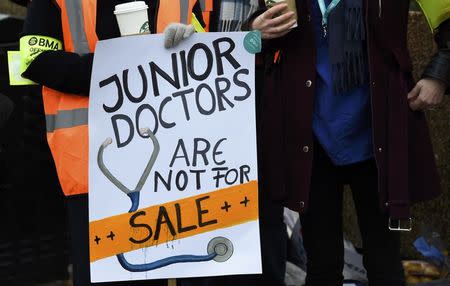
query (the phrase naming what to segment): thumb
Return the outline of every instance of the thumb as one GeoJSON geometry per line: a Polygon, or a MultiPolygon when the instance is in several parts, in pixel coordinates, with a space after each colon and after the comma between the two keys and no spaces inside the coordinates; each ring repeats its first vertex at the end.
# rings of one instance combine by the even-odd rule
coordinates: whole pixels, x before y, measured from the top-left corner
{"type": "Polygon", "coordinates": [[[419,96],[422,86],[418,84],[416,84],[414,88],[408,93],[408,100],[410,100],[419,96]]]}
{"type": "Polygon", "coordinates": [[[165,28],[164,33],[164,45],[166,49],[170,48],[174,46],[174,42],[175,36],[177,29],[175,24],[170,24],[165,28]]]}
{"type": "Polygon", "coordinates": [[[176,46],[184,39],[184,35],[186,31],[186,28],[187,26],[183,24],[177,23],[176,26],[176,33],[175,31],[173,46],[176,46]]]}
{"type": "Polygon", "coordinates": [[[415,111],[420,109],[421,103],[420,105],[420,100],[418,99],[413,99],[415,100],[411,100],[409,103],[410,108],[415,111]]]}
{"type": "Polygon", "coordinates": [[[193,25],[191,24],[187,26],[186,25],[186,29],[184,34],[183,37],[185,39],[189,38],[195,31],[195,29],[193,25]]]}

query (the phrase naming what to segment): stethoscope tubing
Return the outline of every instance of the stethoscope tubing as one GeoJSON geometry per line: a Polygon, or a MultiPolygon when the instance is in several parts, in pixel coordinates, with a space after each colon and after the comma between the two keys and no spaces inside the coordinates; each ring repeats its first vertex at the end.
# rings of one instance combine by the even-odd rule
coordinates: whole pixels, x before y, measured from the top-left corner
{"type": "MultiPolygon", "coordinates": [[[[97,163],[100,169],[107,179],[130,198],[132,204],[128,212],[130,213],[136,211],[139,207],[140,193],[148,177],[160,151],[160,146],[157,138],[147,127],[139,130],[142,136],[151,138],[153,145],[153,152],[134,190],[130,190],[117,179],[109,170],[104,163],[103,157],[104,151],[112,142],[112,138],[108,138],[100,145],[97,156],[97,163]]],[[[133,264],[127,261],[123,253],[116,255],[117,258],[121,266],[126,270],[132,272],[145,272],[153,270],[177,263],[199,262],[212,261],[218,254],[214,252],[206,255],[186,255],[172,256],[149,263],[143,264],[133,264]]]]}
{"type": "Polygon", "coordinates": [[[173,256],[158,260],[157,261],[145,264],[132,264],[128,262],[123,254],[118,254],[117,258],[122,267],[126,270],[133,272],[144,272],[153,270],[177,263],[182,263],[203,262],[210,261],[214,259],[217,255],[216,253],[205,255],[185,255],[173,256]]]}

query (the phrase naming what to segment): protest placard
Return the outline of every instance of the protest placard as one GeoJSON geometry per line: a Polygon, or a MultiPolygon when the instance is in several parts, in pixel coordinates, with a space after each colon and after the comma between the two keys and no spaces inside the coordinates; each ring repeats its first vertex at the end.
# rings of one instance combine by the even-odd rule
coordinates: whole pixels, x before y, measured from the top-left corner
{"type": "Polygon", "coordinates": [[[91,280],[95,282],[261,273],[260,245],[258,219],[258,209],[254,75],[254,53],[258,45],[258,37],[251,33],[209,33],[195,34],[175,48],[165,50],[162,35],[130,36],[99,42],[96,48],[91,83],[89,113],[89,208],[91,280]]]}

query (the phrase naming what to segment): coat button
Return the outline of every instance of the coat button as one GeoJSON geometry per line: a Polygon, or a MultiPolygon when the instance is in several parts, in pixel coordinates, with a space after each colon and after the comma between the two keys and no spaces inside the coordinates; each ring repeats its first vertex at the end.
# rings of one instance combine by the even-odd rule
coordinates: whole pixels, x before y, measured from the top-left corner
{"type": "Polygon", "coordinates": [[[385,204],[386,207],[389,207],[389,203],[387,201],[385,204]]]}
{"type": "Polygon", "coordinates": [[[301,209],[303,209],[305,206],[305,204],[302,200],[299,204],[301,209]]]}
{"type": "Polygon", "coordinates": [[[311,16],[309,13],[307,16],[307,22],[311,22],[311,16]]]}
{"type": "Polygon", "coordinates": [[[309,87],[308,88],[312,86],[312,81],[311,80],[307,80],[305,84],[307,86],[305,87],[309,87]]]}
{"type": "Polygon", "coordinates": [[[383,150],[380,146],[378,149],[379,154],[380,153],[384,151],[383,150]]]}
{"type": "Polygon", "coordinates": [[[302,150],[303,150],[304,153],[308,153],[309,151],[309,146],[303,146],[302,150]]]}

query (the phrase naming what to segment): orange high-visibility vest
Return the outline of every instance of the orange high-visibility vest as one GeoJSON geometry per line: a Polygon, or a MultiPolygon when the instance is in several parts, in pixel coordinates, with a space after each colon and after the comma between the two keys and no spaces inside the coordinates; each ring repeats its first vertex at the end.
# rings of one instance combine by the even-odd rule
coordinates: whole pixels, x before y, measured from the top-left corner
{"type": "MultiPolygon", "coordinates": [[[[43,98],[46,117],[47,139],[55,164],[61,187],[66,196],[88,193],[88,97],[84,96],[63,93],[43,86],[43,98]]],[[[81,54],[93,53],[98,39],[96,32],[97,0],[55,0],[60,9],[65,51],[81,54]]],[[[193,6],[197,0],[160,0],[157,18],[157,33],[162,32],[167,25],[173,22],[190,23],[193,6]]],[[[204,14],[208,16],[212,9],[212,0],[200,0],[204,14]]],[[[204,23],[209,23],[209,15],[207,19],[204,23]]]]}

